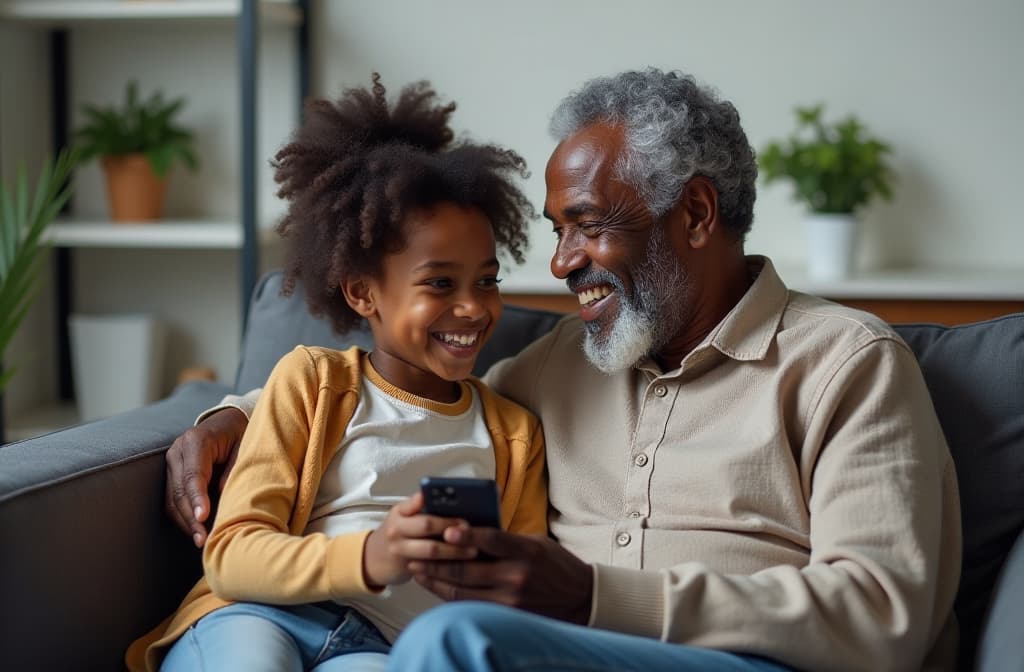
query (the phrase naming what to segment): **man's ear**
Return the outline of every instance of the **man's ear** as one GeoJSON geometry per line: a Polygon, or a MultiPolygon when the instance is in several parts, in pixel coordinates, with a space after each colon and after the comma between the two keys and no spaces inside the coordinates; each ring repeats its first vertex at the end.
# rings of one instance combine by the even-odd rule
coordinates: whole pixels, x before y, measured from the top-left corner
{"type": "Polygon", "coordinates": [[[690,247],[695,248],[705,247],[719,227],[719,222],[717,206],[718,196],[717,190],[710,179],[700,174],[691,178],[684,186],[682,196],[676,208],[681,208],[686,240],[690,247]]]}
{"type": "Polygon", "coordinates": [[[348,305],[363,318],[370,319],[376,312],[375,301],[369,284],[363,276],[348,276],[341,282],[341,290],[348,305]]]}

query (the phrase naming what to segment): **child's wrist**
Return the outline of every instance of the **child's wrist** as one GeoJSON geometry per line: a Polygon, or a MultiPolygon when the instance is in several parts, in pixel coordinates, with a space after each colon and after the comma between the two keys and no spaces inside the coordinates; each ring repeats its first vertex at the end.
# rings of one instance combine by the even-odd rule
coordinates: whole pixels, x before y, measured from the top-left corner
{"type": "Polygon", "coordinates": [[[386,577],[380,576],[374,571],[379,565],[375,560],[377,553],[379,542],[378,530],[374,530],[367,537],[363,547],[362,562],[362,578],[367,588],[372,592],[380,592],[384,590],[388,587],[388,581],[386,577]]]}

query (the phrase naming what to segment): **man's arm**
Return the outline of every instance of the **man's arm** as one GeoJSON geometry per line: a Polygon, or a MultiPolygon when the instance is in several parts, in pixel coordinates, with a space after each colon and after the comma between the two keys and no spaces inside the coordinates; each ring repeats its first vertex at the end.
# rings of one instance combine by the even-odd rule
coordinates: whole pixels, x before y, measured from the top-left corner
{"type": "Polygon", "coordinates": [[[237,450],[261,390],[257,388],[242,396],[227,395],[219,405],[203,412],[194,425],[176,439],[166,453],[166,481],[165,506],[167,513],[179,528],[191,535],[196,546],[203,547],[207,537],[206,523],[211,512],[209,490],[215,469],[221,468],[222,473],[218,487],[222,487],[237,456],[237,450]]]}

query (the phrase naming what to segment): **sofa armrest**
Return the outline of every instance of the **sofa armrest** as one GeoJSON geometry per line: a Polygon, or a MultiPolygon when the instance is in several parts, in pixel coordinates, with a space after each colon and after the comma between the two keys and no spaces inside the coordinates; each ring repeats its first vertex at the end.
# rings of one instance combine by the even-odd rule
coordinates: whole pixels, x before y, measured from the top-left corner
{"type": "Polygon", "coordinates": [[[4,669],[123,669],[123,653],[130,642],[168,616],[200,573],[200,555],[191,543],[164,515],[164,453],[174,439],[191,424],[200,411],[216,403],[229,389],[206,381],[182,385],[169,398],[139,409],[37,438],[0,447],[0,645],[4,669]]]}
{"type": "Polygon", "coordinates": [[[1020,533],[1003,567],[993,595],[993,599],[979,643],[976,672],[991,672],[1024,669],[1024,640],[1021,636],[1020,625],[1024,620],[1024,533],[1020,533]]]}

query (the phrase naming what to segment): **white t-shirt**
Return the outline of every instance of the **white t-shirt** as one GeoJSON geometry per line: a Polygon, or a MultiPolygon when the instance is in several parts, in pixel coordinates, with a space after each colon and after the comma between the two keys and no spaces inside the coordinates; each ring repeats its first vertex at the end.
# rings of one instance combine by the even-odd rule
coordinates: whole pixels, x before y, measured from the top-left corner
{"type": "MultiPolygon", "coordinates": [[[[325,470],[305,534],[319,532],[331,536],[379,527],[390,507],[418,490],[420,479],[425,476],[495,478],[495,463],[493,445],[483,417],[481,402],[472,386],[463,381],[459,400],[449,405],[411,395],[386,381],[368,366],[361,384],[360,398],[339,450],[325,470]]],[[[411,580],[380,594],[345,600],[374,623],[390,641],[415,616],[441,601],[411,580]]]]}

